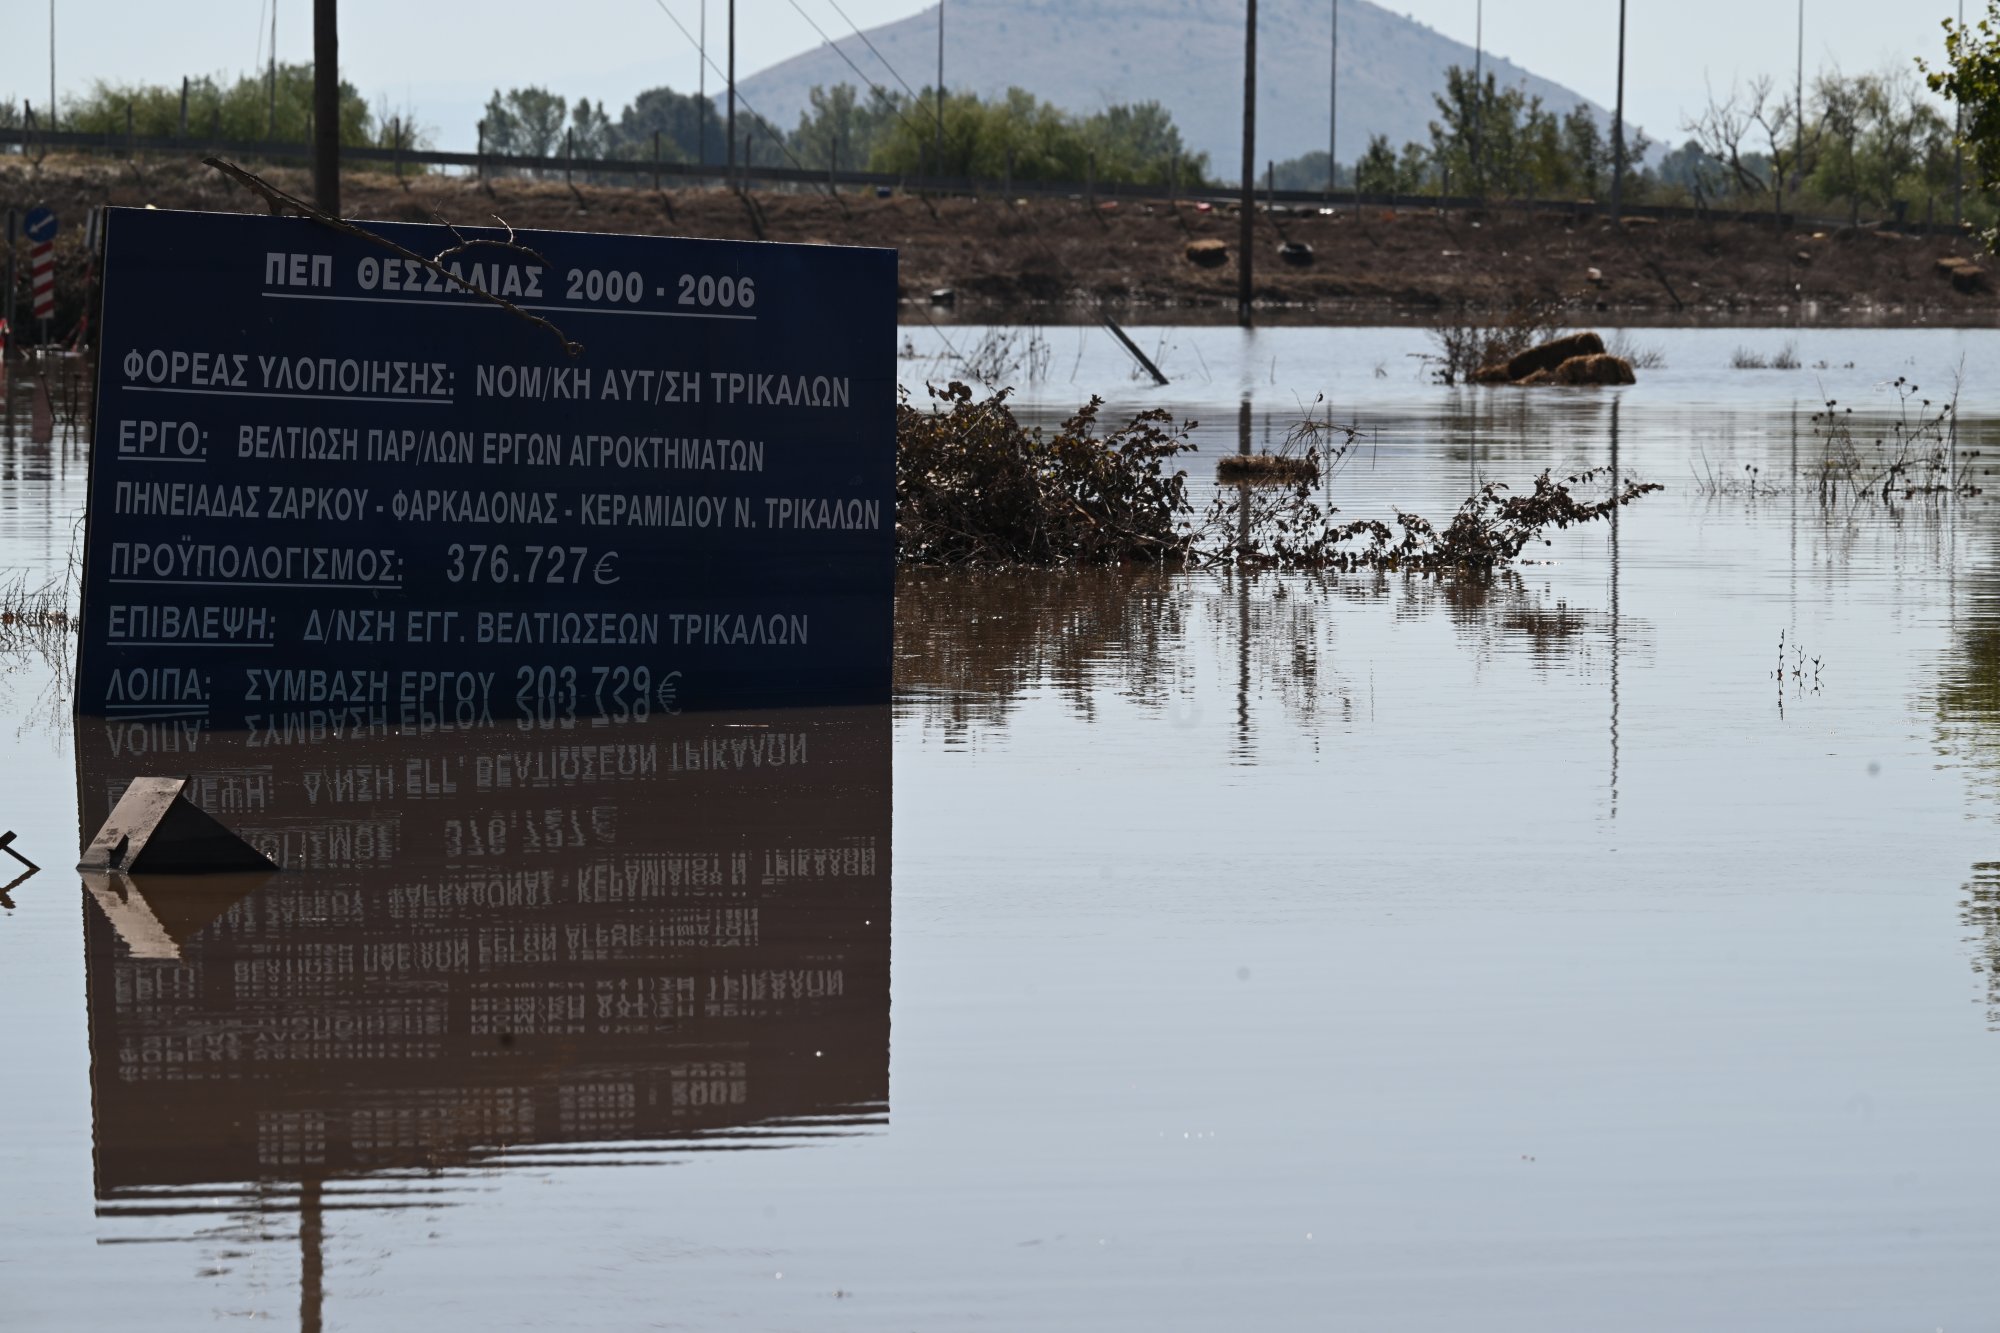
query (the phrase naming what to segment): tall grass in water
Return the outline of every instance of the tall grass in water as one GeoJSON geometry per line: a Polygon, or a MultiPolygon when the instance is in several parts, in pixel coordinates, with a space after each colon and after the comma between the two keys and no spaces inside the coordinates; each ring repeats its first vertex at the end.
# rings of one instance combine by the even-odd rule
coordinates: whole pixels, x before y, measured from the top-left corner
{"type": "Polygon", "coordinates": [[[1788,341],[1774,355],[1767,357],[1753,350],[1740,346],[1733,352],[1730,364],[1732,369],[1743,370],[1773,369],[1778,370],[1797,370],[1802,364],[1796,353],[1795,344],[1788,341]]]}

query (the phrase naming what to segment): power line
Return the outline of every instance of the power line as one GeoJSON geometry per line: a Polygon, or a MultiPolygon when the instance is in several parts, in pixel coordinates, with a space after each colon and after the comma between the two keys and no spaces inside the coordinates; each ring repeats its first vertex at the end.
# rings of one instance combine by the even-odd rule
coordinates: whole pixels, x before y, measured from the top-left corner
{"type": "Polygon", "coordinates": [[[917,100],[917,94],[888,60],[881,53],[845,12],[835,0],[828,0],[829,4],[849,26],[855,36],[859,38],[884,66],[912,99],[917,100]]]}
{"type": "MultiPolygon", "coordinates": [[[[789,0],[793,7],[822,38],[833,51],[862,79],[869,90],[881,95],[898,117],[921,143],[921,131],[896,103],[892,95],[883,86],[868,79],[864,71],[825,33],[800,4],[798,0],[789,0]]],[[[895,74],[894,67],[890,67],[891,74],[895,74]]],[[[884,59],[885,66],[889,63],[884,59]]]]}
{"type": "MultiPolygon", "coordinates": [[[[783,131],[757,111],[738,90],[735,97],[755,119],[771,131],[766,137],[772,139],[796,169],[805,172],[809,169],[791,150],[785,141],[783,131]]],[[[709,59],[705,51],[675,15],[667,7],[664,0],[654,0],[655,4],[683,36],[697,51],[703,64],[721,74],[722,70],[709,59]]],[[[814,180],[815,189],[826,191],[824,183],[814,180]]],[[[746,161],[746,169],[750,164],[746,161]]]]}

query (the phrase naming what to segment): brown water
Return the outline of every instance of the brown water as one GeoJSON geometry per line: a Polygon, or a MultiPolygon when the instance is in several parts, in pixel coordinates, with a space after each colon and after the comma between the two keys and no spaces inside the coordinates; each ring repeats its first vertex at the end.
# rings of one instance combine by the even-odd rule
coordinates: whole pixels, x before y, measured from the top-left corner
{"type": "MultiPolygon", "coordinates": [[[[10,644],[0,821],[44,867],[0,905],[0,1324],[11,1327],[547,1328],[1971,1328],[1993,1320],[2000,1164],[1990,1125],[2000,1094],[2000,577],[1990,499],[1826,505],[1790,480],[1821,448],[1808,415],[1821,396],[1886,408],[1885,378],[1962,379],[1966,441],[2000,459],[1995,333],[1661,333],[1669,366],[1624,394],[1470,395],[1371,372],[1422,336],[1401,331],[1171,331],[1212,373],[1157,397],[1204,422],[1204,450],[1234,449],[1246,390],[1254,444],[1324,390],[1370,431],[1333,484],[1342,512],[1447,511],[1478,481],[1601,462],[1670,485],[1604,524],[1557,535],[1535,563],[1485,585],[1388,576],[906,575],[899,589],[895,703],[843,712],[537,719],[494,726],[368,717],[227,737],[175,720],[70,724],[56,649],[10,644]],[[127,778],[142,771],[195,775],[199,801],[284,858],[288,873],[254,885],[77,884],[65,867],[127,778]],[[1729,372],[1730,349],[1790,339],[1825,372],[1729,372]],[[1705,494],[1689,471],[1735,477],[1752,464],[1770,491],[1705,494]]],[[[1,453],[0,564],[45,577],[65,565],[82,484],[74,445],[1,453]]],[[[1108,347],[1077,362],[1136,406],[1108,347]]],[[[1044,382],[1027,410],[1058,411],[1077,390],[1044,382]]]]}

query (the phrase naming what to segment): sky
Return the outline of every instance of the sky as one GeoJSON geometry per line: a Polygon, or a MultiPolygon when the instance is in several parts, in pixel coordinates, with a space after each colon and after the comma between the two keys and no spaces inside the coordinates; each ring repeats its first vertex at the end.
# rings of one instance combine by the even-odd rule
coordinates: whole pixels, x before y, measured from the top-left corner
{"type": "MultiPolygon", "coordinates": [[[[476,7],[414,0],[341,0],[341,56],[346,75],[371,101],[413,116],[443,148],[471,148],[480,107],[494,88],[539,84],[569,96],[609,100],[614,114],[635,92],[664,83],[691,91],[698,75],[694,49],[662,11],[663,6],[695,32],[704,0],[482,0],[476,7]]],[[[57,87],[63,97],[82,92],[95,80],[177,82],[181,74],[242,72],[263,62],[275,3],[278,57],[289,62],[310,59],[312,0],[198,0],[188,5],[146,0],[54,0],[57,87]]],[[[1799,0],[1629,0],[1627,117],[1658,140],[1679,138],[1682,122],[1706,100],[1706,88],[1768,72],[1788,79],[1797,64],[1799,0]]],[[[1482,0],[1488,48],[1609,108],[1615,92],[1617,0],[1482,0]]],[[[1806,66],[1870,71],[1941,51],[1940,20],[1955,11],[1957,0],[1804,0],[1806,66]]],[[[738,0],[738,72],[741,77],[821,42],[799,7],[835,36],[846,33],[834,2],[864,28],[927,8],[927,0],[772,0],[738,0]]],[[[47,102],[50,0],[0,0],[0,97],[47,102]]],[[[1479,0],[1391,0],[1385,5],[1462,40],[1472,40],[1479,0]]],[[[726,0],[707,0],[712,59],[721,64],[726,0]]]]}

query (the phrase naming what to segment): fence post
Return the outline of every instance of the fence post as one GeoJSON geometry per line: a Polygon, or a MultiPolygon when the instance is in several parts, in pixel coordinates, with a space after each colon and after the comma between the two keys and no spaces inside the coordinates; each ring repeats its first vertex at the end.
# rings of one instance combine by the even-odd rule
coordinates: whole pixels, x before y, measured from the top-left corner
{"type": "Polygon", "coordinates": [[[748,192],[749,185],[750,165],[750,157],[753,139],[753,133],[747,130],[743,137],[741,165],[739,171],[738,189],[748,192]]]}
{"type": "Polygon", "coordinates": [[[653,135],[653,180],[656,193],[661,190],[661,133],[657,128],[653,135]]]}
{"type": "Polygon", "coordinates": [[[1170,152],[1168,168],[1168,201],[1171,209],[1178,209],[1179,160],[1178,151],[1170,152]]]}
{"type": "Polygon", "coordinates": [[[1005,159],[1005,173],[1003,185],[1003,191],[1010,203],[1013,195],[1013,181],[1015,157],[1015,149],[1011,144],[1006,148],[1005,159]]]}
{"type": "Polygon", "coordinates": [[[837,196],[838,192],[837,173],[837,159],[838,145],[837,140],[829,140],[828,188],[831,195],[837,196]]]}
{"type": "Polygon", "coordinates": [[[134,110],[133,103],[128,99],[126,110],[126,129],[128,160],[136,161],[136,142],[134,132],[134,110]]]}
{"type": "Polygon", "coordinates": [[[403,179],[402,141],[401,131],[403,127],[401,118],[397,117],[392,123],[392,152],[396,177],[399,182],[403,179]]]}
{"type": "Polygon", "coordinates": [[[179,139],[186,140],[188,132],[188,111],[189,91],[190,79],[184,75],[180,99],[178,129],[179,139]]]}
{"type": "Polygon", "coordinates": [[[1094,208],[1096,203],[1095,190],[1095,172],[1096,162],[1094,150],[1087,153],[1086,172],[1086,193],[1087,203],[1094,208]]]}
{"type": "Polygon", "coordinates": [[[477,124],[476,175],[476,179],[482,183],[485,181],[485,139],[486,123],[482,118],[477,124]]]}

